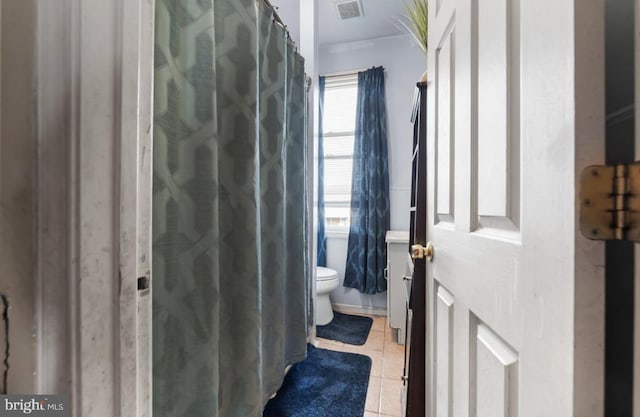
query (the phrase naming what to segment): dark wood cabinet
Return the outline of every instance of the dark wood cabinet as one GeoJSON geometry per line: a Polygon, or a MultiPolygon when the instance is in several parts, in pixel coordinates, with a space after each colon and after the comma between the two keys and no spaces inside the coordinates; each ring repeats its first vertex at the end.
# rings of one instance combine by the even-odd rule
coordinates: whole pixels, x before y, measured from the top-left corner
{"type": "MultiPolygon", "coordinates": [[[[425,386],[426,326],[426,259],[413,259],[413,274],[410,283],[410,291],[407,315],[408,319],[407,326],[406,355],[405,374],[407,381],[406,417],[425,417],[425,386]]],[[[426,122],[427,84],[422,82],[417,84],[418,92],[415,109],[413,113],[414,133],[413,143],[410,230],[409,253],[413,244],[426,245],[426,198],[427,194],[426,171],[426,122]]]]}
{"type": "MultiPolygon", "coordinates": [[[[410,304],[411,284],[412,278],[407,276],[406,276],[404,281],[405,287],[405,307],[406,311],[405,320],[405,330],[406,328],[405,337],[405,345],[403,373],[402,380],[403,378],[403,384],[406,387],[408,379],[409,363],[411,340],[411,332],[412,316],[413,312],[410,308],[410,304]]],[[[406,410],[406,400],[404,409],[406,410]]]]}

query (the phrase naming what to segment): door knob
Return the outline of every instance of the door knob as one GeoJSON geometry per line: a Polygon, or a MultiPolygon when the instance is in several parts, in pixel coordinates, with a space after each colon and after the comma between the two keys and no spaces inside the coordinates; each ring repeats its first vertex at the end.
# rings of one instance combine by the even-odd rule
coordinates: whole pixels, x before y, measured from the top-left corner
{"type": "Polygon", "coordinates": [[[422,259],[426,258],[430,262],[433,260],[434,250],[433,244],[429,241],[426,246],[420,244],[416,244],[412,245],[411,249],[412,253],[412,259],[422,259]]]}

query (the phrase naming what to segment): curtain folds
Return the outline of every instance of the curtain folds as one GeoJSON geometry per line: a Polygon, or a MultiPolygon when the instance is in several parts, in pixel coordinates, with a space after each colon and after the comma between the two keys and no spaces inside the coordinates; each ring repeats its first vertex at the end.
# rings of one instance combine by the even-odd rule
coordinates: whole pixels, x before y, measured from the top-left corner
{"type": "Polygon", "coordinates": [[[323,133],[323,114],[324,100],[325,76],[319,76],[319,102],[318,139],[317,162],[318,166],[317,170],[318,174],[317,197],[318,202],[317,207],[318,212],[317,219],[317,266],[326,266],[326,240],[324,207],[324,156],[323,133]]]}
{"type": "Polygon", "coordinates": [[[387,126],[384,71],[383,67],[377,67],[358,73],[358,97],[357,101],[351,203],[351,218],[345,271],[344,286],[358,289],[361,293],[372,294],[386,291],[387,283],[384,277],[384,269],[386,265],[386,254],[385,233],[389,229],[390,215],[387,145],[387,126]]]}
{"type": "Polygon", "coordinates": [[[258,0],[157,0],[156,5],[155,96],[153,216],[153,416],[259,417],[267,400],[281,385],[286,365],[305,359],[306,348],[309,278],[306,227],[306,96],[303,58],[298,55],[287,33],[273,22],[273,11],[258,0]]]}

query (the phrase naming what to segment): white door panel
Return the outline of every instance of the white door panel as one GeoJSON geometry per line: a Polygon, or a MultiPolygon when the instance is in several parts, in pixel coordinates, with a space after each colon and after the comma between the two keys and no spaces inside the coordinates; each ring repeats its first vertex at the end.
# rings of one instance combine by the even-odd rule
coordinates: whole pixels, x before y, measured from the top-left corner
{"type": "Polygon", "coordinates": [[[434,353],[436,360],[435,374],[439,383],[436,387],[437,391],[435,400],[436,414],[437,417],[448,417],[452,415],[452,393],[453,335],[454,326],[453,321],[454,305],[455,301],[452,295],[442,286],[438,286],[436,291],[435,308],[435,339],[438,343],[434,347],[434,353]]]}
{"type": "Polygon", "coordinates": [[[471,41],[471,54],[477,56],[477,68],[470,68],[476,74],[477,86],[472,84],[471,89],[477,89],[478,110],[477,155],[471,156],[478,161],[478,215],[485,218],[481,223],[491,222],[491,217],[508,219],[517,224],[519,201],[517,170],[519,166],[519,156],[517,152],[519,139],[518,123],[519,105],[517,90],[519,77],[518,67],[519,49],[518,35],[519,19],[517,1],[499,0],[485,0],[478,3],[477,17],[472,15],[477,22],[475,34],[471,41]]]}
{"type": "Polygon", "coordinates": [[[514,417],[518,415],[518,354],[486,326],[475,319],[473,323],[472,339],[473,343],[470,347],[471,353],[471,362],[470,371],[473,376],[471,385],[475,387],[474,400],[476,407],[476,412],[470,414],[476,417],[514,417]]]}
{"type": "Polygon", "coordinates": [[[455,128],[454,123],[454,95],[455,65],[454,58],[455,46],[454,33],[452,29],[445,36],[440,47],[436,52],[437,82],[437,103],[436,146],[437,150],[436,167],[437,186],[436,203],[436,213],[438,222],[453,222],[454,173],[455,161],[453,149],[455,128]]]}

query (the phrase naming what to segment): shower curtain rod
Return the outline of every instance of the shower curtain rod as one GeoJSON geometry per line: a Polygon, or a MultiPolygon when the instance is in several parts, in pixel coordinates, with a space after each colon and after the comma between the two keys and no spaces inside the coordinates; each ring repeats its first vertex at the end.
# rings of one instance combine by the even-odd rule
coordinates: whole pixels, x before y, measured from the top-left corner
{"type": "Polygon", "coordinates": [[[269,0],[263,0],[266,5],[272,10],[273,14],[274,21],[278,24],[284,29],[288,32],[287,26],[286,26],[279,16],[276,10],[276,9],[269,0]]]}

